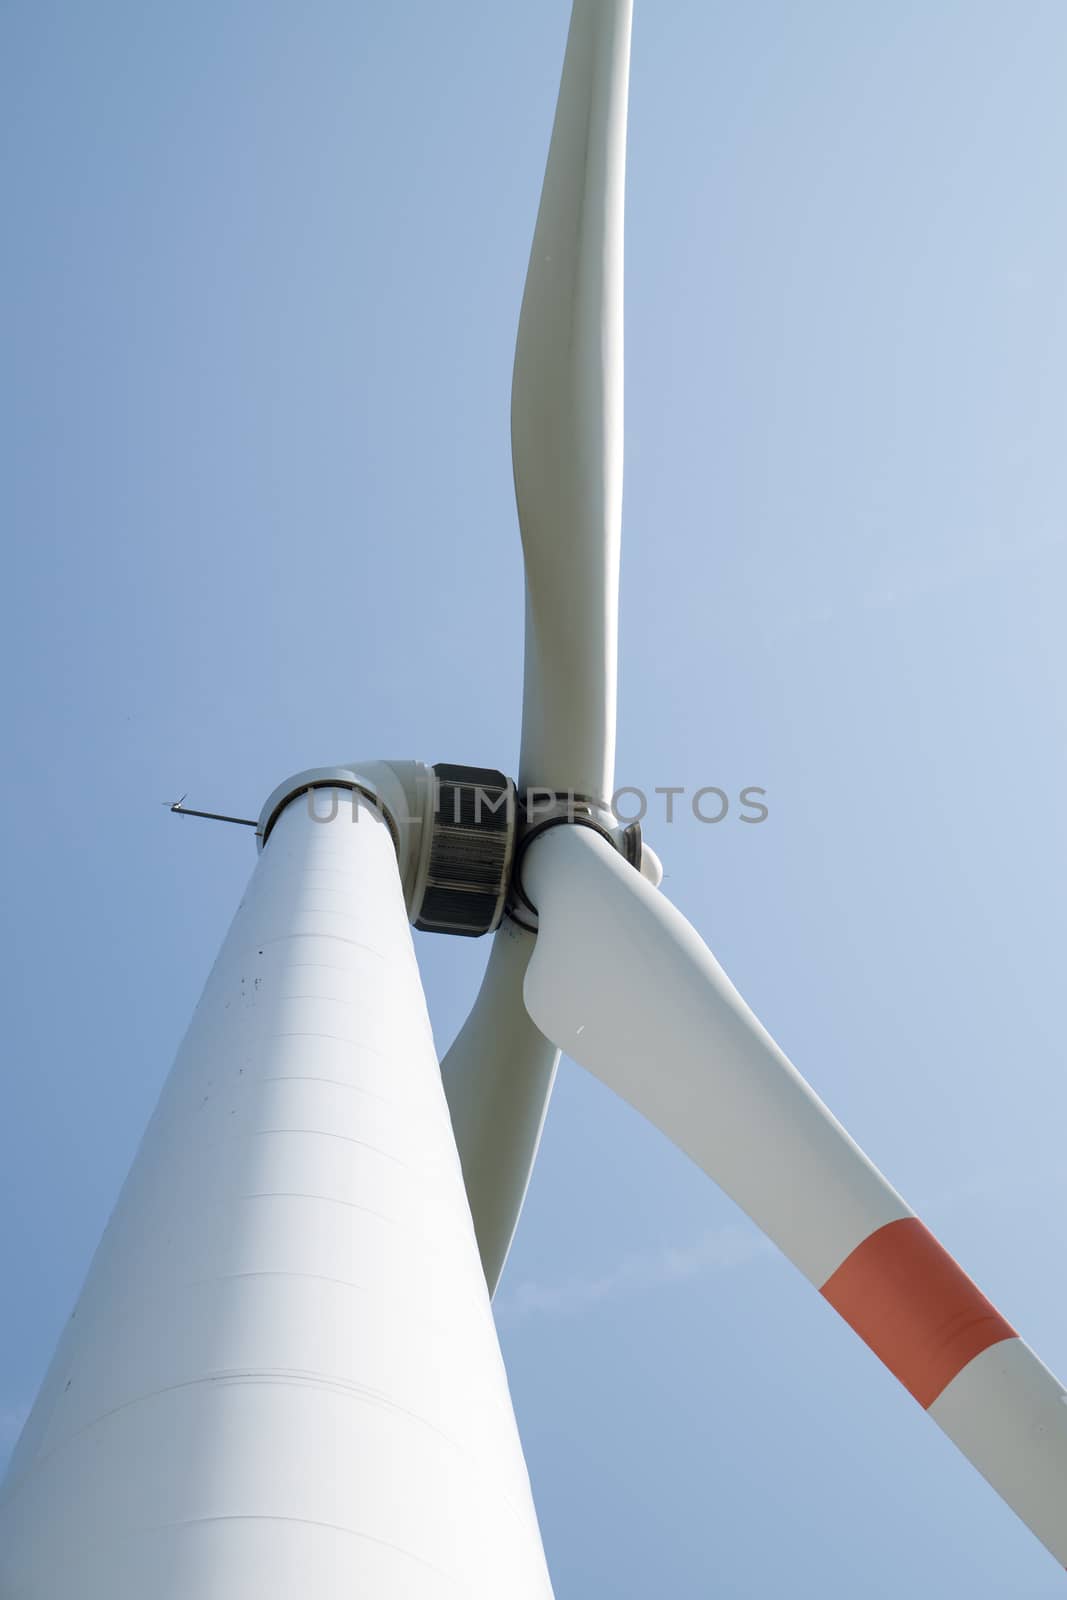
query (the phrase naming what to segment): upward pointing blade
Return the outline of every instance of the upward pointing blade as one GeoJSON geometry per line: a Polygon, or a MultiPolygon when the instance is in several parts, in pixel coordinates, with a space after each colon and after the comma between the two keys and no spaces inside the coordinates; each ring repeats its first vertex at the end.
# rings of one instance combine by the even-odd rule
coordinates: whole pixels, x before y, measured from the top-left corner
{"type": "MultiPolygon", "coordinates": [[[[623,201],[631,0],[575,0],[552,138],[519,324],[512,394],[512,437],[516,494],[526,571],[525,680],[519,782],[523,792],[533,786],[608,800],[612,794],[615,744],[617,603],[622,480],[623,372],[623,201]]],[[[553,1083],[558,1051],[533,1027],[522,1001],[521,986],[532,940],[508,922],[498,934],[474,1010],[441,1065],[487,1282],[494,1291],[521,1209],[553,1083]]]]}
{"type": "Polygon", "coordinates": [[[591,829],[558,826],[532,842],[523,861],[524,882],[539,910],[539,932],[523,989],[531,1015],[542,1031],[662,1130],[725,1190],[816,1286],[1055,1556],[1067,1564],[1067,1396],[1060,1384],[926,1229],[815,1095],[753,1015],[689,922],[591,829]]]}
{"type": "Polygon", "coordinates": [[[575,0],[553,132],[519,323],[512,393],[512,441],[516,497],[525,559],[527,606],[520,788],[533,785],[605,798],[611,795],[615,745],[618,574],[623,455],[623,207],[631,0],[575,0]]]}

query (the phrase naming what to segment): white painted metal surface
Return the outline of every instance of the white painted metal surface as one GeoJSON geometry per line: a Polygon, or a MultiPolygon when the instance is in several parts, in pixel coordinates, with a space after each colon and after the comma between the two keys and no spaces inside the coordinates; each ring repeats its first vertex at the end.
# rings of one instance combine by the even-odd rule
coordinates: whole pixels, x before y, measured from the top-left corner
{"type": "MultiPolygon", "coordinates": [[[[362,802],[354,824],[349,794],[340,792],[335,822],[312,822],[303,796],[282,812],[232,925],[12,1464],[0,1516],[0,1591],[6,1600],[403,1600],[546,1600],[551,1590],[438,1071],[391,841],[382,820],[362,802]]],[[[318,791],[314,804],[327,816],[334,791],[318,791]]]]}

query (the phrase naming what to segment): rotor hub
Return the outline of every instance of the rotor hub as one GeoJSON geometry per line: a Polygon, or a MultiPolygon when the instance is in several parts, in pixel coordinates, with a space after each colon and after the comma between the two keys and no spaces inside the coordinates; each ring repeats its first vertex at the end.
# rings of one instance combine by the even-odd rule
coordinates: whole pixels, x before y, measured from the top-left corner
{"type": "Polygon", "coordinates": [[[311,769],[295,775],[273,792],[262,810],[256,830],[259,849],[265,846],[284,807],[304,796],[315,821],[358,821],[362,811],[376,812],[389,830],[396,853],[409,920],[420,931],[475,937],[496,930],[506,915],[527,931],[536,932],[537,910],[522,885],[521,862],[528,847],[544,830],[565,824],[593,828],[650,880],[658,884],[661,873],[656,855],[643,845],[639,823],[619,824],[607,803],[590,797],[531,788],[521,797],[514,782],[499,770],[447,763],[428,765],[411,761],[387,761],[311,769]],[[352,803],[319,808],[315,800],[316,790],[348,791],[352,803]]]}

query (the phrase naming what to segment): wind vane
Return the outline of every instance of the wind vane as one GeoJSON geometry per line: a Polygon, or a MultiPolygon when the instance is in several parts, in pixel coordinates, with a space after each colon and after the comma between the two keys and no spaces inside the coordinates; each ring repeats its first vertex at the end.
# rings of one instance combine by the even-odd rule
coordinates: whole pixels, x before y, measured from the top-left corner
{"type": "Polygon", "coordinates": [[[251,827],[258,827],[257,819],[240,818],[229,815],[214,813],[188,808],[183,804],[187,796],[183,794],[179,800],[172,802],[163,802],[173,814],[202,818],[251,827]]]}

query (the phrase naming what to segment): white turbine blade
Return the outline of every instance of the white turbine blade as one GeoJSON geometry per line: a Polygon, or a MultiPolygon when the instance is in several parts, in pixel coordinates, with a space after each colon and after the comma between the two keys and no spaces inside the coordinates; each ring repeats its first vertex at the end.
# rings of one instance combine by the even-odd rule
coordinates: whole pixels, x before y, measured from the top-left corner
{"type": "Polygon", "coordinates": [[[519,787],[536,785],[609,799],[614,767],[617,655],[617,607],[623,440],[623,204],[631,0],[575,0],[553,132],[519,323],[512,393],[512,440],[516,498],[524,551],[527,593],[524,702],[519,787]]]}
{"type": "Polygon", "coordinates": [[[523,990],[532,1017],[545,1034],[659,1127],[724,1189],[801,1270],[898,1378],[1059,1561],[1067,1565],[1067,1396],[1058,1382],[920,1222],[814,1094],[745,1004],[693,927],[598,835],[584,827],[555,827],[531,842],[523,866],[523,884],[539,912],[540,931],[523,990]]]}
{"type": "Polygon", "coordinates": [[[495,1292],[522,1209],[559,1060],[559,1050],[533,1025],[523,999],[523,981],[534,944],[534,937],[509,920],[497,931],[483,982],[470,1015],[442,1061],[442,1074],[489,1295],[495,1292]]]}
{"type": "MultiPolygon", "coordinates": [[[[519,784],[523,792],[535,786],[609,800],[614,784],[618,572],[622,482],[623,204],[631,0],[575,0],[543,189],[520,316],[512,392],[512,438],[516,496],[526,571],[525,678],[519,784]]],[[[558,1051],[531,1024],[521,994],[532,939],[511,923],[498,932],[475,1008],[443,1061],[442,1069],[486,1278],[493,1293],[521,1211],[558,1062],[558,1051]]]]}

